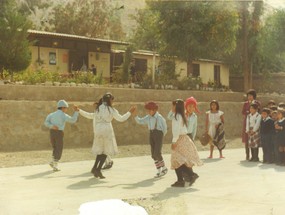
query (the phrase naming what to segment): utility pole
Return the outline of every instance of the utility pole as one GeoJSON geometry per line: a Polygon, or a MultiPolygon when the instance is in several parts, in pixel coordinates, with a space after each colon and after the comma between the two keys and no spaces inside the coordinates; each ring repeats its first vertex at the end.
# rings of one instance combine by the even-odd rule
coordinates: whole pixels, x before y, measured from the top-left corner
{"type": "Polygon", "coordinates": [[[156,53],[157,52],[153,51],[153,61],[152,68],[153,66],[152,71],[152,84],[154,88],[155,86],[155,79],[156,65],[156,53]]]}

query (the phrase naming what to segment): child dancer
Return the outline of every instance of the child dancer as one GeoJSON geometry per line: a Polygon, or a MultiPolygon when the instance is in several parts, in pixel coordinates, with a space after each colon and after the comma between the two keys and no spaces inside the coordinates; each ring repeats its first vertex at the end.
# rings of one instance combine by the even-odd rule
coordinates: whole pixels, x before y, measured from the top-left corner
{"type": "Polygon", "coordinates": [[[114,155],[118,153],[118,150],[114,132],[111,121],[115,119],[120,122],[124,122],[131,116],[132,111],[133,113],[136,107],[131,107],[129,111],[125,115],[120,115],[118,111],[114,108],[112,106],[114,100],[114,96],[110,93],[106,93],[99,101],[94,113],[89,113],[84,111],[80,109],[79,112],[82,116],[89,119],[93,119],[93,124],[94,138],[93,142],[92,151],[96,156],[96,159],[93,167],[91,171],[97,179],[98,177],[101,179],[106,178],[102,174],[101,170],[104,163],[106,159],[107,155],[114,155]]]}
{"type": "MultiPolygon", "coordinates": [[[[113,161],[112,161],[110,156],[108,154],[105,161],[104,167],[102,167],[102,170],[111,168],[113,164],[113,161]]],[[[90,116],[88,113],[81,110],[80,113],[82,116],[86,118],[95,120],[94,118],[93,112],[90,116]]],[[[102,98],[100,98],[99,101],[94,103],[93,105],[95,108],[96,111],[96,108],[100,106],[103,102],[102,103],[102,98]]],[[[93,174],[94,170],[92,167],[91,173],[93,174]]],[[[95,128],[95,124],[93,126],[93,131],[95,128]]],[[[95,121],[92,123],[97,123],[95,121]]]]}
{"type": "Polygon", "coordinates": [[[277,111],[278,114],[277,115],[278,119],[275,125],[276,137],[276,143],[278,144],[279,148],[279,161],[278,165],[280,165],[284,166],[285,164],[285,110],[281,108],[280,107],[277,111]]]}
{"type": "Polygon", "coordinates": [[[259,161],[258,152],[258,148],[260,144],[260,128],[261,116],[258,112],[258,104],[254,103],[253,102],[250,106],[250,114],[248,114],[246,124],[246,131],[248,135],[248,144],[251,151],[251,153],[252,157],[251,157],[250,161],[258,162],[259,161]]]}
{"type": "Polygon", "coordinates": [[[189,97],[191,98],[186,99],[185,104],[186,113],[187,123],[187,135],[194,141],[196,136],[197,130],[197,116],[195,112],[199,113],[199,111],[197,107],[197,102],[195,98],[193,97],[189,97]]]}
{"type": "Polygon", "coordinates": [[[112,160],[110,155],[107,155],[107,157],[105,161],[104,167],[102,168],[103,170],[112,168],[113,164],[114,164],[113,160],[112,160]]]}
{"type": "Polygon", "coordinates": [[[148,113],[145,117],[141,118],[137,116],[135,118],[136,122],[139,124],[147,124],[150,132],[149,139],[150,144],[151,148],[151,155],[153,160],[154,160],[157,171],[155,177],[160,177],[166,174],[168,170],[165,166],[165,164],[161,153],[163,141],[163,136],[165,136],[167,132],[167,125],[165,120],[161,114],[159,114],[158,109],[158,105],[153,102],[149,102],[145,104],[145,109],[146,109],[148,113]]]}
{"type": "Polygon", "coordinates": [[[261,113],[262,118],[260,126],[260,131],[261,143],[263,151],[263,163],[269,163],[269,164],[273,162],[274,146],[273,138],[274,126],[274,122],[270,117],[270,109],[268,108],[264,108],[261,113]]]}
{"type": "Polygon", "coordinates": [[[171,149],[172,149],[171,156],[171,169],[175,169],[175,172],[177,176],[177,181],[170,186],[175,187],[184,187],[185,183],[183,178],[183,174],[186,174],[189,180],[191,186],[199,176],[193,173],[192,167],[195,165],[199,166],[203,164],[199,157],[196,147],[192,141],[187,134],[187,120],[185,115],[184,104],[183,100],[178,99],[172,102],[172,111],[169,111],[168,118],[172,119],[172,131],[173,135],[171,149]]]}
{"type": "Polygon", "coordinates": [[[72,117],[67,114],[66,113],[68,109],[69,105],[68,104],[65,100],[59,100],[57,104],[57,108],[58,110],[52,113],[51,113],[47,116],[44,125],[50,129],[50,139],[53,150],[52,156],[53,158],[49,165],[53,168],[53,171],[59,171],[58,167],[58,163],[61,158],[63,149],[63,140],[65,124],[67,122],[71,123],[75,123],[77,121],[78,115],[78,109],[75,105],[74,108],[75,111],[72,117]]]}
{"type": "MultiPolygon", "coordinates": [[[[206,112],[206,132],[208,133],[212,140],[210,143],[210,154],[208,158],[213,158],[214,142],[214,140],[216,136],[216,132],[224,123],[224,114],[223,112],[219,110],[219,105],[218,101],[214,100],[213,99],[210,103],[210,110],[206,112]]],[[[222,147],[218,147],[220,155],[220,158],[224,158],[223,153],[222,155],[222,150],[224,147],[224,142],[222,147]]],[[[221,131],[221,135],[219,138],[220,142],[224,141],[224,133],[225,132],[221,131]]]]}

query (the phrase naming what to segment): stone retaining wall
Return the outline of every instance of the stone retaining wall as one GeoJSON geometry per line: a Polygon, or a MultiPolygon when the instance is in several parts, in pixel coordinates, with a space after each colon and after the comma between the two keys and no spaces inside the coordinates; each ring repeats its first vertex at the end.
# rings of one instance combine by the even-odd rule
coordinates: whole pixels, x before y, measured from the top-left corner
{"type": "MultiPolygon", "coordinates": [[[[121,114],[125,113],[129,109],[130,105],[137,105],[139,109],[139,115],[143,117],[146,113],[143,107],[145,101],[152,100],[157,101],[159,105],[159,111],[165,118],[171,108],[171,101],[177,98],[186,98],[193,95],[199,100],[199,108],[202,113],[198,115],[198,137],[205,131],[205,112],[209,107],[209,101],[217,98],[220,102],[220,109],[225,112],[225,125],[226,137],[229,139],[240,137],[241,132],[242,118],[241,111],[243,98],[242,93],[227,93],[194,91],[154,90],[123,89],[105,88],[88,88],[66,87],[48,87],[26,86],[0,85],[0,117],[0,151],[31,150],[50,149],[48,129],[43,124],[46,117],[49,113],[56,110],[56,104],[58,99],[66,99],[70,105],[78,105],[84,110],[93,112],[93,101],[96,100],[107,91],[111,92],[116,96],[114,107],[118,109],[121,114]]],[[[139,144],[148,144],[148,131],[146,126],[136,124],[134,119],[132,118],[123,123],[114,121],[113,125],[117,139],[118,145],[139,144]]],[[[65,131],[65,147],[91,147],[93,139],[92,121],[79,116],[79,121],[75,124],[67,124],[65,131]]],[[[168,125],[168,132],[165,138],[166,143],[171,143],[171,121],[167,121],[168,125]]],[[[258,97],[265,104],[271,97],[258,97]]],[[[280,97],[275,97],[276,101],[280,101],[285,99],[280,97]]],[[[71,107],[68,114],[72,114],[72,109],[71,107]]]]}
{"type": "MultiPolygon", "coordinates": [[[[0,126],[0,147],[1,151],[8,151],[49,149],[49,133],[47,128],[43,124],[47,114],[55,110],[56,102],[48,101],[1,101],[0,104],[1,109],[0,116],[1,121],[0,126]]],[[[64,142],[66,147],[91,147],[93,139],[93,134],[92,121],[84,118],[80,116],[78,122],[74,124],[67,124],[65,130],[64,142]]],[[[131,118],[128,121],[121,123],[113,121],[113,125],[117,139],[118,145],[139,144],[148,144],[148,131],[146,126],[136,124],[135,119],[131,118]]],[[[239,137],[241,130],[241,114],[240,116],[241,103],[231,102],[220,102],[221,110],[225,111],[226,128],[227,138],[239,137]]],[[[198,126],[198,137],[205,130],[205,112],[208,107],[208,103],[202,102],[198,105],[203,114],[199,115],[198,126]]],[[[168,112],[171,108],[171,102],[159,102],[159,111],[165,118],[168,112]]],[[[92,103],[88,102],[71,102],[70,105],[78,105],[84,110],[92,112],[93,108],[92,103]]],[[[117,103],[113,106],[118,109],[121,114],[125,113],[130,108],[130,103],[117,103]]],[[[168,132],[165,138],[165,142],[170,143],[172,135],[171,132],[171,121],[167,120],[168,128],[168,132]]],[[[147,114],[143,108],[144,103],[138,103],[131,103],[138,105],[140,117],[147,114]]],[[[74,113],[70,107],[69,114],[74,113]]]]}

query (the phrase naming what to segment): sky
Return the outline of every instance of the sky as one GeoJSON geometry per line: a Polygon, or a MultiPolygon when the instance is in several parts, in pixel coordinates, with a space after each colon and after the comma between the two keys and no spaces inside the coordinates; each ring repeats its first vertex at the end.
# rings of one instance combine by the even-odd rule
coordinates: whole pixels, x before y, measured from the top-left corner
{"type": "Polygon", "coordinates": [[[285,0],[265,0],[265,2],[272,6],[272,7],[277,8],[284,8],[285,10],[285,0]]]}

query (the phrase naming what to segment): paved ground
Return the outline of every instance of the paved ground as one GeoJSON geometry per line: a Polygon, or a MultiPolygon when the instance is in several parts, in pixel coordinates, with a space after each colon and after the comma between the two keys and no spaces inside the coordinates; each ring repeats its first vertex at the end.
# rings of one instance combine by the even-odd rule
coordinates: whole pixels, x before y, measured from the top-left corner
{"type": "MultiPolygon", "coordinates": [[[[200,156],[206,162],[204,166],[194,169],[201,176],[192,187],[182,188],[171,188],[170,186],[176,179],[174,171],[170,170],[166,176],[160,179],[153,179],[155,173],[152,160],[149,156],[115,159],[113,168],[104,172],[106,179],[100,180],[93,177],[89,172],[94,161],[67,162],[59,164],[62,171],[54,173],[50,170],[48,165],[41,165],[6,168],[0,168],[0,214],[7,215],[19,214],[24,215],[69,215],[78,214],[79,205],[85,202],[114,198],[124,199],[133,202],[145,204],[150,214],[173,215],[177,214],[186,215],[208,215],[224,214],[229,215],[241,214],[276,215],[285,214],[285,167],[243,161],[244,149],[231,149],[224,152],[226,159],[205,159],[209,152],[200,152],[200,156]]],[[[169,167],[170,155],[165,155],[166,162],[169,167]]],[[[217,157],[219,152],[215,151],[217,157]]]]}

